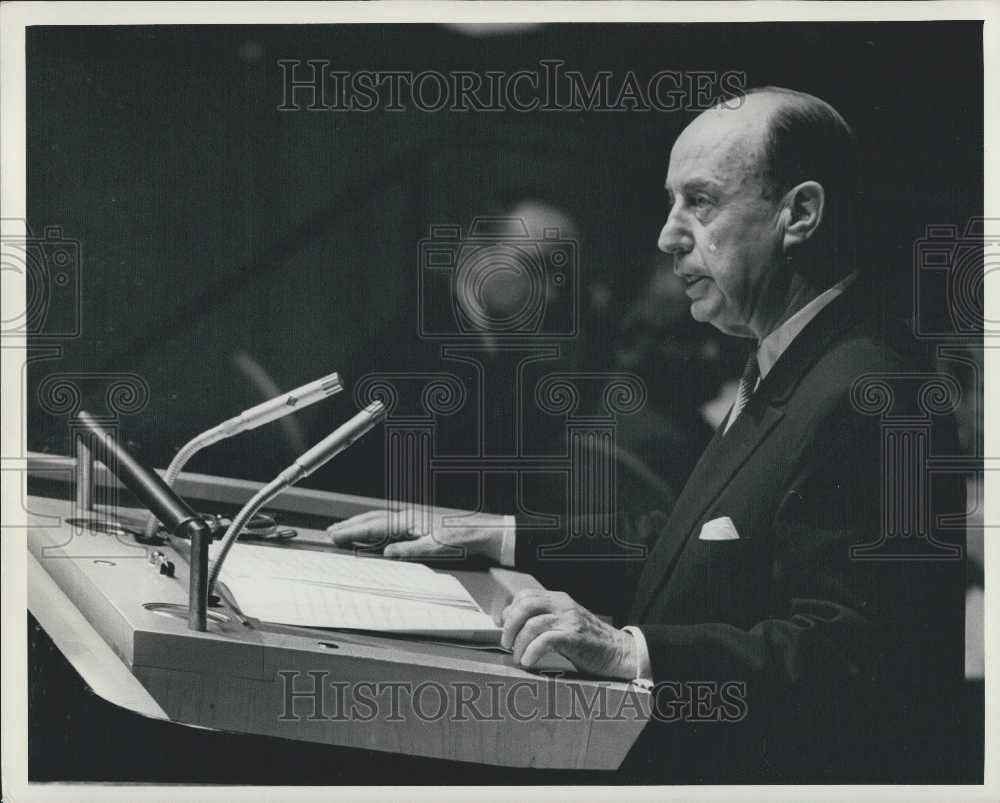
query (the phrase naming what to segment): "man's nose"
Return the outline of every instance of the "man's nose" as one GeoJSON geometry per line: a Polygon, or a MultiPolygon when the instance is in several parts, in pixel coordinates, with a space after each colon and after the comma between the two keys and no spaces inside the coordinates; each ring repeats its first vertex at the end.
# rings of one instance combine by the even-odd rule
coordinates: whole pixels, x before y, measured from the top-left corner
{"type": "Polygon", "coordinates": [[[693,249],[694,243],[689,228],[684,225],[676,211],[672,210],[660,232],[657,244],[659,250],[667,254],[678,256],[688,253],[693,249]]]}

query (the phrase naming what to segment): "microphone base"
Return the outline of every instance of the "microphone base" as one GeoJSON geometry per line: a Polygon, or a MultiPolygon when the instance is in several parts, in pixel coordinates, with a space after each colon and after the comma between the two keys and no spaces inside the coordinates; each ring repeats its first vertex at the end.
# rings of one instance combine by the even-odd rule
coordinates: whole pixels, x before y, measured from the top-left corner
{"type": "Polygon", "coordinates": [[[189,570],[188,587],[189,591],[188,614],[188,623],[189,629],[203,632],[207,630],[208,579],[209,571],[209,545],[212,540],[212,530],[201,518],[190,518],[179,525],[174,531],[173,536],[189,540],[189,570]]]}

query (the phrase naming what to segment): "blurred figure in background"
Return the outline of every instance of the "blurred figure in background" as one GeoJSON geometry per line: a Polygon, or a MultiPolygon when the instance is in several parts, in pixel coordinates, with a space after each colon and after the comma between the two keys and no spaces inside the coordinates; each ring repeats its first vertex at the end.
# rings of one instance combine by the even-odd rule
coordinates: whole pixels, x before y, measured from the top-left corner
{"type": "Polygon", "coordinates": [[[700,325],[691,318],[683,281],[674,274],[670,260],[661,254],[654,259],[652,267],[622,320],[614,361],[617,368],[637,374],[646,384],[648,396],[645,408],[634,415],[623,417],[618,425],[618,445],[628,457],[640,460],[644,467],[664,483],[672,505],[719,422],[715,411],[721,408],[723,416],[733,398],[738,371],[727,357],[729,349],[715,330],[700,325]]]}
{"type": "MultiPolygon", "coordinates": [[[[480,213],[467,220],[454,248],[454,267],[437,275],[442,286],[437,293],[439,313],[455,321],[455,333],[442,352],[437,369],[466,376],[479,387],[470,387],[469,407],[478,408],[439,422],[436,454],[471,455],[481,458],[479,490],[471,504],[484,510],[529,508],[557,514],[565,509],[564,492],[543,482],[526,484],[511,467],[491,468],[491,459],[549,455],[544,446],[557,443],[555,455],[565,452],[565,428],[562,421],[540,413],[534,402],[534,384],[542,373],[579,369],[580,355],[577,338],[553,337],[552,321],[564,324],[573,313],[580,265],[574,256],[559,265],[553,256],[566,245],[578,255],[579,225],[570,212],[554,202],[519,193],[483,203],[480,213]]],[[[556,334],[565,331],[565,325],[555,325],[556,334]]]]}

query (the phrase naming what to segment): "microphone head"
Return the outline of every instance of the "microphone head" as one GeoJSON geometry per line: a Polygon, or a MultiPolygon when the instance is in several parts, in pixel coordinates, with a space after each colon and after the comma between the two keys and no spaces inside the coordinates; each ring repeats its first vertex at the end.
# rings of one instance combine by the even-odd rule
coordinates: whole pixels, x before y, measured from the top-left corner
{"type": "Polygon", "coordinates": [[[382,402],[374,401],[313,447],[296,459],[295,464],[304,476],[308,476],[368,432],[386,417],[386,408],[382,402]]]}
{"type": "Polygon", "coordinates": [[[374,401],[364,408],[363,412],[367,414],[373,418],[373,424],[378,423],[384,420],[387,414],[387,410],[384,404],[380,401],[374,401]]]}
{"type": "Polygon", "coordinates": [[[331,396],[343,390],[343,386],[338,372],[334,372],[318,380],[321,391],[325,397],[331,396]]]}
{"type": "Polygon", "coordinates": [[[308,383],[287,393],[283,393],[243,412],[234,421],[229,434],[254,429],[312,404],[340,392],[343,388],[338,372],[334,372],[322,378],[308,383]]]}

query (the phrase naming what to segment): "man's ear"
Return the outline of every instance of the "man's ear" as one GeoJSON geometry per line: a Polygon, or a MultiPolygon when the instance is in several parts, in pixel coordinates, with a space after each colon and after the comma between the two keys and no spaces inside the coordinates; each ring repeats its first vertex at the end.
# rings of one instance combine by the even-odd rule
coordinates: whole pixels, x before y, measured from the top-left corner
{"type": "Polygon", "coordinates": [[[818,228],[823,218],[825,206],[825,191],[819,183],[814,181],[805,181],[793,188],[786,196],[786,224],[784,238],[784,246],[786,251],[804,243],[812,237],[818,228]]]}

